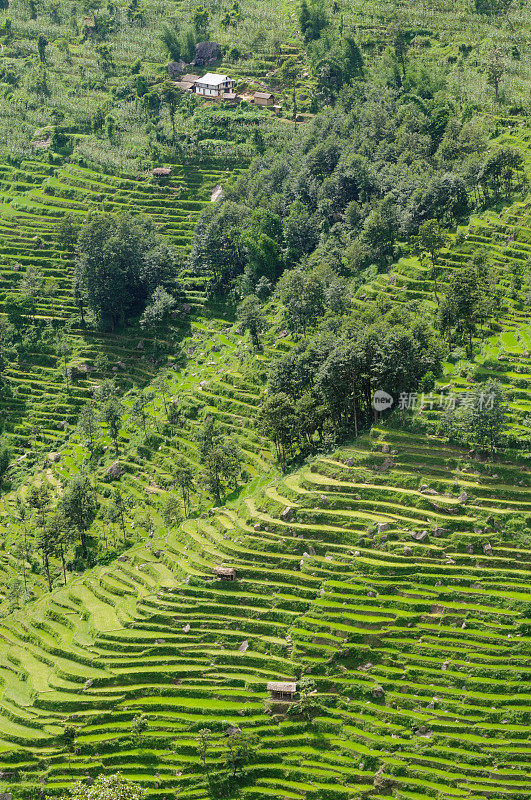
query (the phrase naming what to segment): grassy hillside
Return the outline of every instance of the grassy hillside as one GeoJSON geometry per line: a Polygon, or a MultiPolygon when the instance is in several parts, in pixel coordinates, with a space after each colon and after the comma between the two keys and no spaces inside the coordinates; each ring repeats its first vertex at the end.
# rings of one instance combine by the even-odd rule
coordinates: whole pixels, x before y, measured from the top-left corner
{"type": "Polygon", "coordinates": [[[245,769],[242,796],[342,797],[393,790],[395,797],[526,797],[530,777],[524,738],[528,723],[526,685],[530,549],[520,527],[529,507],[527,487],[521,487],[522,466],[512,463],[486,464],[434,437],[417,436],[387,427],[375,429],[352,446],[321,458],[237,504],[232,504],[133,548],[114,565],[98,569],[2,623],[1,633],[7,647],[2,666],[2,767],[12,789],[45,786],[48,793],[58,791],[75,778],[115,769],[146,786],[151,796],[207,797],[206,778],[196,754],[196,736],[203,727],[213,731],[206,764],[213,773],[219,767],[228,725],[257,735],[255,758],[245,769]],[[266,681],[297,679],[304,675],[311,680],[306,701],[285,715],[267,706],[266,681]],[[77,726],[76,753],[68,757],[56,739],[66,723],[77,726]],[[131,720],[141,711],[150,721],[139,748],[130,735],[131,720]],[[214,565],[235,566],[239,581],[232,586],[214,580],[214,565]]]}
{"type": "MultiPolygon", "coordinates": [[[[399,800],[529,800],[531,520],[528,449],[531,413],[529,290],[524,277],[531,258],[531,208],[527,183],[450,229],[432,264],[416,255],[412,237],[396,244],[402,255],[389,268],[369,266],[370,281],[348,275],[352,321],[367,308],[416,310],[432,320],[452,278],[483,253],[494,273],[500,306],[481,325],[471,349],[453,344],[434,385],[405,416],[395,411],[353,440],[314,446],[282,475],[257,422],[270,366],[309,333],[289,334],[277,295],[263,303],[268,326],[257,349],[234,316],[243,282],[213,301],[209,278],[187,262],[200,212],[210,204],[214,187],[227,187],[264,148],[299,153],[291,139],[323,107],[324,57],[348,32],[358,42],[374,97],[380,88],[409,98],[396,113],[413,120],[401,145],[415,154],[416,122],[408,101],[426,115],[419,127],[448,119],[481,121],[488,153],[507,144],[521,152],[528,180],[531,161],[529,115],[529,17],[524,3],[514,2],[506,15],[477,14],[471,3],[327,4],[328,30],[319,41],[304,41],[295,0],[209,4],[207,35],[224,47],[215,69],[233,75],[240,93],[271,88],[284,107],[279,117],[250,106],[211,108],[184,98],[172,118],[168,104],[158,105],[170,58],[160,39],[165,24],[183,39],[190,33],[196,2],[36,3],[13,0],[0,14],[0,316],[2,431],[14,454],[0,503],[0,800],[61,795],[76,782],[119,771],[155,800],[226,798],[313,800],[395,797],[399,800]],[[167,326],[147,331],[134,319],[114,333],[98,330],[89,313],[84,323],[73,290],[74,252],[61,242],[61,223],[68,217],[81,224],[92,212],[146,214],[176,252],[175,308],[167,326]],[[88,474],[98,503],[86,561],[72,547],[64,575],[58,550],[50,554],[51,590],[43,566],[41,517],[31,505],[32,489],[48,483],[52,510],[73,477],[88,474]],[[503,386],[505,447],[493,455],[455,444],[440,432],[447,397],[462,397],[493,376],[503,386]],[[242,468],[217,499],[208,491],[199,437],[210,417],[225,440],[241,447],[242,468]],[[79,411],[109,377],[119,389],[122,413],[116,448],[105,424],[98,428],[95,447],[77,426],[79,411]],[[268,681],[298,681],[294,704],[270,703],[268,681]],[[186,464],[193,476],[191,513],[181,503],[175,465],[186,464]],[[398,27],[408,43],[399,89],[392,81],[398,27]],[[495,46],[504,69],[497,99],[487,69],[495,46]],[[36,300],[33,314],[13,318],[12,299],[30,295],[36,300]],[[214,568],[234,567],[236,582],[217,581],[214,568]],[[171,177],[160,182],[151,169],[171,165],[171,177]],[[39,34],[46,36],[45,57],[39,55],[39,34]]],[[[441,166],[423,127],[418,139],[427,174],[441,166]]]]}
{"type": "MultiPolygon", "coordinates": [[[[266,337],[264,354],[256,358],[230,321],[194,322],[186,347],[191,362],[184,372],[167,372],[167,391],[188,414],[194,402],[217,416],[221,425],[242,437],[251,484],[223,508],[203,510],[176,528],[164,527],[161,511],[176,451],[196,462],[193,412],[183,428],[166,427],[162,398],[149,409],[160,430],[154,448],[139,450],[128,418],[120,435],[121,486],[135,498],[128,518],[138,526],[138,541],[111,564],[95,568],[4,619],[0,734],[5,788],[26,794],[41,786],[56,794],[77,778],[118,770],[146,787],[150,796],[206,798],[219,783],[230,725],[256,737],[252,758],[237,783],[242,797],[333,798],[388,794],[408,800],[429,798],[527,797],[530,777],[525,742],[529,724],[526,692],[529,627],[529,473],[524,456],[494,461],[449,443],[431,431],[440,409],[416,411],[403,429],[398,415],[348,446],[309,460],[302,468],[281,478],[261,479],[271,467],[267,445],[256,436],[254,422],[264,366],[274,355],[275,328],[266,337]],[[291,708],[270,706],[265,684],[271,680],[304,679],[301,700],[291,708]],[[239,580],[232,586],[214,579],[214,566],[234,566],[239,580]],[[139,743],[131,733],[132,719],[144,713],[149,724],[139,743]],[[197,752],[198,733],[210,729],[205,768],[197,752]],[[60,738],[66,726],[76,727],[75,748],[70,753],[60,738]]],[[[480,374],[495,374],[506,386],[514,437],[526,435],[529,406],[529,328],[520,293],[507,301],[496,330],[484,339],[479,362],[448,361],[440,385],[467,392],[480,374]]],[[[518,202],[478,217],[442,252],[442,284],[478,243],[495,250],[502,283],[510,285],[511,263],[529,253],[527,202],[518,202]]],[[[433,283],[417,260],[404,258],[393,267],[394,281],[382,276],[359,292],[358,302],[432,300],[433,283]]],[[[87,455],[76,434],[68,440],[49,469],[50,481],[66,481],[87,455]]],[[[275,342],[279,353],[291,343],[282,337],[275,342]]],[[[112,460],[110,450],[100,463],[101,473],[112,460]]]]}

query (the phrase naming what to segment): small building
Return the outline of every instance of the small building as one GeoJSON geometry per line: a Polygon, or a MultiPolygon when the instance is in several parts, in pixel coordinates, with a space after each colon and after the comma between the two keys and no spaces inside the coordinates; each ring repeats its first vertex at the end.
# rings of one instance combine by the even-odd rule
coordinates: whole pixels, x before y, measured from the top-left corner
{"type": "Polygon", "coordinates": [[[199,76],[191,74],[184,74],[180,80],[175,82],[175,85],[182,90],[189,92],[193,94],[196,83],[199,79],[199,76]]]}
{"type": "Polygon", "coordinates": [[[214,573],[219,580],[230,581],[235,581],[237,578],[236,570],[233,568],[217,566],[214,569],[214,573]]]}
{"type": "Polygon", "coordinates": [[[296,682],[267,682],[267,689],[270,694],[270,699],[275,702],[292,702],[294,701],[297,688],[296,682]]]}
{"type": "Polygon", "coordinates": [[[226,75],[213,73],[206,73],[203,77],[198,79],[195,83],[194,92],[197,95],[212,99],[223,99],[225,95],[233,95],[233,80],[226,75]]]}
{"type": "Polygon", "coordinates": [[[275,98],[273,94],[268,92],[255,92],[253,97],[255,105],[262,106],[275,106],[275,98]]]}
{"type": "Polygon", "coordinates": [[[171,174],[171,167],[155,167],[151,172],[152,176],[160,178],[169,177],[171,174]]]}

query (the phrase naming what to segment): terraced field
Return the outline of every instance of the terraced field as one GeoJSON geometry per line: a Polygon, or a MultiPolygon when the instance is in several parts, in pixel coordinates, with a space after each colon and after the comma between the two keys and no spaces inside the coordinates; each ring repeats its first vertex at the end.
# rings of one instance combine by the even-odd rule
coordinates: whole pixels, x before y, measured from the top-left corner
{"type": "Polygon", "coordinates": [[[30,614],[5,618],[0,628],[4,645],[1,731],[4,787],[58,792],[76,777],[117,769],[146,786],[153,797],[207,797],[206,779],[195,753],[197,730],[209,727],[214,739],[206,764],[215,771],[226,728],[231,725],[258,735],[256,760],[246,768],[240,795],[247,797],[337,798],[392,793],[399,798],[527,798],[530,778],[527,744],[529,696],[529,540],[522,537],[522,520],[529,512],[528,474],[520,464],[484,464],[434,438],[419,437],[385,428],[374,428],[370,437],[266,486],[259,494],[184,523],[182,527],[132,549],[112,566],[98,569],[34,605],[30,614]],[[268,706],[266,685],[269,680],[296,680],[304,676],[313,682],[303,704],[293,709],[268,706]],[[76,753],[67,755],[56,738],[67,721],[77,726],[76,753]],[[148,715],[149,725],[139,748],[130,738],[130,722],[139,711],[148,715]],[[215,564],[235,567],[239,579],[233,585],[215,580],[215,564]]]}
{"type": "MultiPolygon", "coordinates": [[[[58,168],[35,161],[26,161],[18,168],[5,165],[0,168],[0,301],[5,300],[6,294],[18,291],[28,267],[37,272],[40,286],[36,296],[36,321],[50,323],[52,336],[67,323],[65,334],[68,364],[79,367],[82,376],[67,387],[63,360],[52,345],[32,349],[31,341],[17,360],[10,360],[5,371],[6,385],[0,403],[13,443],[20,448],[52,446],[55,439],[75,421],[80,405],[85,402],[95,382],[103,376],[119,378],[122,388],[146,384],[172,354],[171,348],[136,328],[117,334],[99,333],[81,324],[74,300],[72,283],[73,265],[68,253],[57,245],[57,227],[67,213],[82,221],[89,211],[147,213],[162,233],[184,254],[188,251],[198,215],[210,198],[213,187],[227,180],[227,172],[218,168],[174,167],[168,185],[160,185],[147,175],[120,177],[98,173],[72,163],[58,168]]],[[[186,310],[182,314],[183,325],[188,311],[202,307],[204,300],[203,279],[194,279],[184,271],[181,275],[186,310]]]]}
{"type": "MultiPolygon", "coordinates": [[[[420,412],[434,424],[420,434],[391,422],[332,454],[309,459],[300,471],[272,480],[270,454],[254,425],[266,361],[292,344],[270,331],[264,356],[254,356],[229,320],[194,320],[186,343],[190,366],[162,371],[166,388],[147,404],[154,444],[143,450],[134,437],[138,423],[130,412],[136,393],[125,395],[126,414],[120,440],[121,486],[135,501],[127,526],[137,525],[139,540],[112,563],[73,577],[69,583],[1,620],[0,791],[60,793],[77,778],[117,771],[145,786],[152,798],[208,798],[209,780],[219,770],[230,727],[254,734],[258,744],[238,783],[240,797],[330,800],[393,795],[401,800],[529,799],[529,586],[531,554],[529,472],[525,459],[487,461],[434,435],[438,409],[420,412]],[[200,471],[195,439],[202,409],[214,416],[226,435],[237,435],[245,453],[248,484],[222,508],[202,509],[178,527],[164,527],[160,507],[173,485],[172,468],[177,452],[200,471]],[[300,692],[294,704],[269,703],[268,681],[298,681],[300,692]],[[212,732],[204,768],[197,752],[197,733],[206,727],[212,732]],[[140,712],[148,716],[148,728],[138,743],[130,724],[140,712]],[[233,584],[215,579],[215,566],[234,567],[238,578],[233,584]],[[68,724],[76,727],[75,747],[67,747],[62,734],[68,724]]],[[[524,304],[517,293],[500,312],[497,326],[484,341],[477,374],[498,376],[508,391],[514,436],[527,435],[529,403],[529,331],[524,304]]],[[[500,282],[508,286],[512,263],[529,258],[529,203],[521,202],[475,220],[440,256],[442,286],[481,243],[499,267],[500,282]]],[[[418,260],[408,257],[361,291],[356,302],[422,300],[434,303],[432,280],[418,260]]],[[[88,452],[76,433],[64,439],[46,474],[56,487],[81,468],[88,452]]],[[[447,364],[443,383],[465,392],[477,378],[459,361],[447,364]]],[[[30,216],[42,192],[30,187],[5,206],[11,211],[30,216]]],[[[115,456],[108,447],[95,467],[99,479],[115,456]]],[[[125,204],[124,186],[105,201],[106,210],[125,204]]],[[[131,361],[138,361],[149,345],[130,339],[131,361]]],[[[202,304],[201,288],[189,284],[190,303],[202,304]]],[[[15,510],[13,497],[7,497],[4,520],[11,520],[15,510]]],[[[41,234],[53,242],[53,212],[41,234]]],[[[165,231],[184,249],[176,223],[165,231]]],[[[159,204],[175,190],[153,188],[159,204]]],[[[207,202],[209,184],[205,183],[195,202],[207,202]]],[[[76,213],[86,213],[81,200],[70,200],[76,213]]],[[[4,571],[17,569],[6,553],[4,571]]],[[[79,168],[68,165],[64,174],[79,175],[79,168]]],[[[156,221],[170,225],[162,211],[156,221]]]]}

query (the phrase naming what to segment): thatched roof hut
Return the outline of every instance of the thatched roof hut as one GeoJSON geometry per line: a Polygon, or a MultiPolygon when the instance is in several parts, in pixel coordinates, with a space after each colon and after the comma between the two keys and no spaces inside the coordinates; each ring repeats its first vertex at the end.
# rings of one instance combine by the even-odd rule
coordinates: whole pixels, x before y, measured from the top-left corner
{"type": "Polygon", "coordinates": [[[289,702],[293,701],[297,690],[297,686],[296,682],[277,682],[273,681],[267,683],[267,689],[270,694],[270,698],[274,701],[289,702]]]}
{"type": "Polygon", "coordinates": [[[215,566],[213,571],[216,576],[221,580],[235,581],[237,578],[236,570],[233,568],[219,566],[215,566]]]}

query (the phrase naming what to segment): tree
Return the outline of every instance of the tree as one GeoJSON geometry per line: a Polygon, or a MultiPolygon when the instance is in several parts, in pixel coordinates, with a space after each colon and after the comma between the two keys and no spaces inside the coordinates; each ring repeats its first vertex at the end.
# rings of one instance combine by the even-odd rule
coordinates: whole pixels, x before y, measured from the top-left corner
{"type": "Polygon", "coordinates": [[[66,566],[66,554],[74,539],[74,535],[70,521],[66,516],[62,510],[58,507],[51,515],[46,524],[47,532],[53,543],[53,552],[60,557],[62,566],[64,585],[66,586],[67,581],[66,566]]]}
{"type": "Polygon", "coordinates": [[[277,72],[277,76],[280,82],[286,86],[293,87],[296,81],[300,71],[300,66],[296,56],[287,56],[277,72]]]}
{"type": "Polygon", "coordinates": [[[489,15],[497,15],[503,13],[507,13],[512,4],[513,0],[475,0],[475,8],[478,13],[489,15]]]}
{"type": "Polygon", "coordinates": [[[192,23],[196,34],[199,40],[206,40],[208,37],[208,28],[209,14],[207,9],[202,5],[195,7],[192,16],[192,23]]]}
{"type": "Polygon", "coordinates": [[[60,736],[61,741],[64,745],[65,749],[68,753],[68,758],[69,770],[70,768],[71,756],[72,752],[75,752],[75,740],[78,732],[76,727],[72,725],[66,725],[63,730],[62,734],[60,736]]]}
{"type": "Polygon", "coordinates": [[[179,499],[175,494],[170,492],[166,496],[163,507],[163,515],[162,513],[164,524],[168,527],[177,525],[182,521],[181,504],[179,499]]]}
{"type": "Polygon", "coordinates": [[[488,446],[492,456],[501,442],[503,426],[506,422],[506,408],[504,404],[504,397],[501,385],[494,379],[490,379],[476,389],[472,420],[473,434],[473,440],[481,449],[488,446]]]}
{"type": "Polygon", "coordinates": [[[111,76],[115,70],[115,64],[111,47],[106,44],[98,44],[95,49],[97,60],[101,70],[104,76],[107,77],[111,76]]]}
{"type": "Polygon", "coordinates": [[[419,252],[429,252],[434,279],[434,294],[437,304],[439,304],[437,281],[437,273],[435,263],[435,256],[438,250],[444,245],[445,239],[444,233],[441,230],[437,220],[431,219],[421,224],[419,228],[418,241],[419,252]]]}
{"type": "Polygon", "coordinates": [[[37,45],[40,62],[44,64],[46,60],[46,48],[48,44],[48,40],[44,34],[40,33],[37,40],[37,45]]]}
{"type": "Polygon", "coordinates": [[[233,728],[228,732],[227,739],[226,766],[233,779],[242,772],[244,767],[252,761],[254,756],[257,742],[256,736],[244,732],[237,728],[233,728]]]}
{"type": "Polygon", "coordinates": [[[46,519],[46,511],[51,501],[51,493],[50,488],[47,482],[41,482],[40,484],[32,486],[28,494],[28,502],[31,507],[35,509],[41,526],[44,527],[46,519]]]}
{"type": "Polygon", "coordinates": [[[345,76],[348,80],[352,80],[354,78],[364,78],[364,63],[360,48],[355,40],[348,35],[345,39],[344,48],[344,70],[345,76]]]}
{"type": "Polygon", "coordinates": [[[114,446],[115,454],[119,455],[118,438],[121,425],[123,409],[119,399],[114,393],[104,400],[100,410],[101,418],[104,425],[107,429],[114,446]]]}
{"type": "Polygon", "coordinates": [[[489,52],[489,59],[486,70],[487,80],[488,85],[494,88],[496,100],[499,100],[499,88],[505,69],[499,50],[494,49],[489,52]]]}
{"type": "Polygon", "coordinates": [[[82,551],[84,559],[88,556],[87,543],[87,532],[94,521],[98,510],[98,504],[95,491],[88,476],[80,474],[73,477],[66,486],[60,504],[62,510],[69,521],[77,530],[81,540],[82,551]]]}
{"type": "Polygon", "coordinates": [[[302,0],[299,13],[299,26],[304,38],[306,42],[319,39],[322,31],[328,24],[326,13],[322,5],[316,2],[309,5],[307,0],[302,0]]]}
{"type": "Polygon", "coordinates": [[[47,578],[48,585],[50,593],[52,590],[52,581],[50,569],[50,563],[49,559],[53,555],[55,547],[55,542],[53,537],[53,533],[46,528],[42,528],[37,537],[37,547],[41,553],[44,568],[47,578]]]}
{"type": "Polygon", "coordinates": [[[11,463],[11,451],[7,444],[3,441],[0,441],[0,489],[2,488],[11,463]]]}
{"type": "Polygon", "coordinates": [[[69,342],[67,338],[63,335],[58,336],[57,350],[58,354],[63,361],[63,368],[66,387],[67,394],[70,390],[69,380],[68,361],[68,357],[71,352],[71,347],[69,342]]]}
{"type": "Polygon", "coordinates": [[[152,401],[154,397],[153,393],[144,390],[139,392],[139,393],[134,399],[130,414],[133,421],[141,424],[145,436],[147,436],[147,421],[148,415],[146,410],[150,402],[152,401]]]}
{"type": "Polygon", "coordinates": [[[439,317],[440,325],[443,330],[451,330],[454,326],[460,334],[467,337],[469,356],[473,356],[472,342],[482,310],[483,295],[485,287],[480,283],[477,270],[473,265],[453,272],[449,284],[444,301],[441,305],[439,317]]]}
{"type": "Polygon", "coordinates": [[[260,335],[264,330],[266,326],[266,320],[260,305],[260,299],[255,295],[247,295],[239,305],[237,309],[237,316],[244,330],[248,330],[251,337],[252,344],[256,349],[260,349],[260,335]]]}
{"type": "Polygon", "coordinates": [[[167,321],[171,313],[175,306],[175,300],[162,286],[158,286],[155,290],[148,305],[146,307],[140,319],[140,326],[143,328],[153,328],[163,324],[167,321]]]}
{"type": "Polygon", "coordinates": [[[166,48],[171,58],[175,61],[179,61],[181,56],[181,43],[178,31],[166,25],[162,29],[161,38],[162,42],[166,48]]]}
{"type": "Polygon", "coordinates": [[[87,784],[85,780],[77,782],[70,790],[69,794],[61,797],[60,800],[143,800],[145,796],[145,790],[140,785],[129,782],[118,773],[117,774],[107,775],[102,774],[97,777],[91,785],[87,784]]]}
{"type": "Polygon", "coordinates": [[[211,730],[207,728],[203,728],[198,731],[196,739],[197,743],[197,751],[203,765],[203,769],[208,773],[207,758],[210,742],[211,734],[211,730]]]}
{"type": "Polygon", "coordinates": [[[127,318],[143,310],[149,298],[159,285],[163,286],[172,279],[174,272],[175,256],[173,251],[156,233],[152,223],[140,217],[133,218],[125,215],[115,217],[110,214],[91,215],[80,232],[76,265],[76,276],[80,286],[86,291],[88,303],[100,326],[115,329],[118,324],[124,325],[127,318]]]}
{"type": "Polygon", "coordinates": [[[175,126],[175,116],[181,95],[180,90],[175,87],[171,81],[165,81],[162,87],[161,94],[163,101],[167,105],[172,127],[172,144],[175,145],[175,139],[176,135],[175,126]]]}
{"type": "Polygon", "coordinates": [[[317,244],[318,238],[318,231],[314,220],[307,206],[301,200],[297,200],[291,205],[289,213],[285,221],[284,230],[285,239],[288,250],[287,258],[293,260],[298,260],[303,255],[311,252],[317,244]]]}
{"type": "Polygon", "coordinates": [[[88,401],[80,410],[78,418],[78,429],[81,435],[84,437],[92,457],[94,452],[96,438],[99,432],[99,425],[95,405],[93,401],[88,401]]]}
{"type": "Polygon", "coordinates": [[[523,178],[523,158],[520,152],[514,147],[502,147],[495,150],[488,155],[479,172],[478,181],[485,195],[488,200],[491,191],[496,201],[498,200],[504,187],[506,197],[509,198],[513,188],[513,183],[517,174],[521,173],[523,178]]]}
{"type": "Polygon", "coordinates": [[[138,747],[140,747],[141,742],[141,738],[144,732],[148,729],[149,725],[149,721],[147,716],[143,714],[134,717],[131,724],[131,731],[132,735],[137,741],[138,747]]]}
{"type": "Polygon", "coordinates": [[[304,335],[308,326],[316,322],[325,309],[324,289],[322,283],[316,275],[297,269],[293,269],[284,272],[277,286],[276,293],[284,307],[284,312],[288,326],[293,331],[302,330],[304,335]]]}
{"type": "Polygon", "coordinates": [[[118,487],[114,489],[112,497],[112,503],[109,509],[109,519],[112,521],[119,521],[124,543],[127,538],[125,520],[125,513],[129,504],[128,499],[124,497],[120,489],[118,487]]]}
{"type": "Polygon", "coordinates": [[[393,46],[396,59],[401,68],[402,76],[402,80],[406,77],[407,54],[409,45],[407,35],[400,26],[393,31],[393,46]]]}
{"type": "Polygon", "coordinates": [[[372,260],[379,265],[384,266],[393,260],[395,243],[399,232],[398,218],[393,197],[389,196],[382,199],[366,219],[363,227],[362,240],[366,242],[371,251],[372,260]]]}
{"type": "Polygon", "coordinates": [[[258,426],[263,435],[272,441],[275,447],[277,458],[282,469],[285,470],[288,458],[291,454],[296,435],[297,421],[293,404],[289,396],[282,391],[267,397],[263,402],[259,410],[258,419],[258,426]]]}
{"type": "Polygon", "coordinates": [[[67,257],[72,257],[74,254],[80,230],[80,225],[73,216],[66,214],[61,220],[57,228],[56,242],[59,249],[67,251],[67,257]]]}
{"type": "Polygon", "coordinates": [[[230,439],[222,439],[215,442],[212,447],[207,453],[203,462],[205,483],[208,489],[218,502],[220,502],[225,483],[236,487],[243,460],[243,455],[237,443],[230,439]]]}
{"type": "Polygon", "coordinates": [[[179,488],[181,493],[185,514],[188,514],[190,509],[190,494],[193,490],[194,486],[194,473],[188,462],[181,456],[177,456],[174,461],[174,482],[179,488]]]}
{"type": "Polygon", "coordinates": [[[233,279],[245,271],[246,255],[242,233],[242,228],[251,214],[248,208],[230,201],[220,203],[213,203],[206,207],[199,219],[190,255],[190,265],[195,274],[211,277],[210,292],[215,293],[222,293],[228,289],[233,279]]]}

